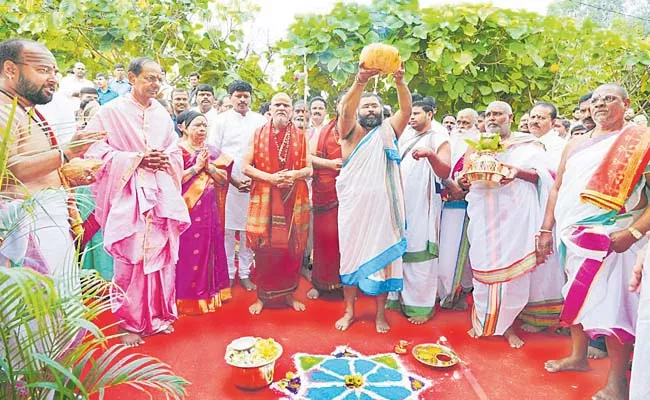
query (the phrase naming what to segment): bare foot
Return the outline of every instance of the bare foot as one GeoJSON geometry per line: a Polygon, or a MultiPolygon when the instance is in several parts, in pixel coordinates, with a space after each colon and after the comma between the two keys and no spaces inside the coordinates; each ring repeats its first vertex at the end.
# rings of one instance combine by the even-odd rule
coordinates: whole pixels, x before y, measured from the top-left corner
{"type": "Polygon", "coordinates": [[[412,318],[408,318],[408,321],[413,324],[416,325],[421,325],[427,322],[431,317],[410,317],[412,318]]]}
{"type": "Polygon", "coordinates": [[[583,359],[568,357],[563,359],[557,360],[550,360],[545,363],[544,368],[549,372],[553,373],[557,372],[570,371],[588,371],[589,367],[588,363],[586,359],[583,359]]]}
{"type": "Polygon", "coordinates": [[[315,288],[311,288],[307,293],[307,298],[314,300],[319,298],[320,294],[318,290],[315,288]]]}
{"type": "Polygon", "coordinates": [[[475,339],[479,337],[479,334],[478,336],[473,328],[471,329],[466,333],[472,338],[476,338],[475,339]]]}
{"type": "Polygon", "coordinates": [[[305,306],[304,304],[294,299],[292,295],[287,295],[286,298],[286,302],[288,306],[292,308],[296,311],[304,311],[306,307],[305,306]]]}
{"type": "Polygon", "coordinates": [[[626,378],[625,382],[621,381],[620,383],[608,383],[606,387],[601,390],[592,397],[592,400],[627,400],[628,398],[629,389],[626,378]]]}
{"type": "Polygon", "coordinates": [[[530,333],[537,333],[542,331],[547,328],[541,327],[540,327],[528,324],[522,324],[520,328],[522,331],[530,333]]]}
{"type": "Polygon", "coordinates": [[[512,327],[510,327],[504,332],[504,336],[507,340],[509,344],[512,348],[518,349],[524,346],[524,341],[514,333],[514,331],[512,327]]]}
{"type": "Polygon", "coordinates": [[[336,321],[335,326],[336,330],[344,331],[348,329],[350,325],[354,322],[354,316],[352,313],[348,313],[346,312],[343,317],[336,321]]]}
{"type": "Polygon", "coordinates": [[[125,335],[121,336],[121,343],[127,347],[136,347],[145,343],[141,336],[139,334],[122,330],[120,331],[125,333],[125,335]]]}
{"type": "Polygon", "coordinates": [[[590,359],[600,359],[605,358],[609,355],[608,354],[607,352],[595,347],[589,346],[588,349],[587,357],[590,359]]]}
{"type": "Polygon", "coordinates": [[[244,278],[240,279],[240,285],[247,291],[253,291],[257,289],[257,286],[248,278],[244,278]]]}
{"type": "Polygon", "coordinates": [[[379,333],[385,333],[389,332],[390,328],[390,327],[385,317],[386,316],[378,316],[376,319],[376,331],[379,333]]]}
{"type": "Polygon", "coordinates": [[[256,315],[260,314],[263,308],[264,304],[259,298],[258,300],[250,306],[249,307],[249,311],[252,315],[256,315]]]}
{"type": "Polygon", "coordinates": [[[161,332],[165,334],[170,334],[174,332],[175,330],[173,326],[174,325],[170,325],[161,332]]]}

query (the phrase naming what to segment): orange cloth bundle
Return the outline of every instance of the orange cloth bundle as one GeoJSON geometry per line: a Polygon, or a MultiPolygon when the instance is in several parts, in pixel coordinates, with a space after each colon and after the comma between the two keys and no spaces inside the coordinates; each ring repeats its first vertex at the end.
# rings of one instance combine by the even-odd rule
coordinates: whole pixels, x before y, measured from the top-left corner
{"type": "Polygon", "coordinates": [[[361,51],[360,62],[361,66],[367,69],[377,69],[384,73],[394,73],[400,68],[401,62],[398,49],[392,46],[380,43],[375,43],[367,46],[361,51]]]}

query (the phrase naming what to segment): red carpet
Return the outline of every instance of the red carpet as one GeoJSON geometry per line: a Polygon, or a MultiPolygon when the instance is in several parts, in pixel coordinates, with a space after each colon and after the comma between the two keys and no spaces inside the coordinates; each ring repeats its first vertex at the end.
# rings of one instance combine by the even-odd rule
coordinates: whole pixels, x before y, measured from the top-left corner
{"type": "MultiPolygon", "coordinates": [[[[290,356],[297,352],[328,354],[338,345],[347,345],[365,354],[390,352],[401,338],[415,343],[434,342],[444,335],[461,358],[468,362],[472,374],[489,399],[552,400],[589,399],[605,382],[609,360],[591,361],[593,371],[586,373],[549,374],[542,368],[545,360],[566,355],[570,348],[570,338],[549,333],[533,334],[520,334],[527,344],[520,350],[511,349],[503,338],[470,339],[465,332],[470,328],[469,312],[438,311],[433,320],[421,326],[411,325],[400,313],[389,311],[388,316],[393,329],[386,335],[375,334],[374,319],[374,300],[362,295],[357,302],[357,322],[346,332],[335,331],[334,324],[342,312],[343,304],[338,300],[307,300],[305,294],[310,285],[303,278],[296,297],[307,305],[307,311],[300,313],[286,309],[267,309],[258,316],[251,316],[246,308],[255,300],[255,294],[244,292],[238,285],[233,292],[233,299],[215,313],[199,317],[182,317],[175,325],[176,333],[146,338],[146,344],[138,348],[138,352],[150,354],[171,365],[175,372],[191,382],[187,398],[193,400],[278,399],[278,395],[269,389],[253,392],[240,391],[229,383],[230,367],[224,361],[225,346],[234,338],[249,335],[273,338],[284,346],[284,353],[276,365],[276,381],[294,367],[290,356]]],[[[434,387],[423,394],[422,399],[474,400],[478,398],[468,381],[457,366],[447,370],[437,370],[420,364],[410,356],[411,345],[408,354],[400,356],[409,370],[434,381],[434,387]]],[[[129,388],[107,390],[107,400],[130,400],[147,399],[146,395],[129,388]]]]}

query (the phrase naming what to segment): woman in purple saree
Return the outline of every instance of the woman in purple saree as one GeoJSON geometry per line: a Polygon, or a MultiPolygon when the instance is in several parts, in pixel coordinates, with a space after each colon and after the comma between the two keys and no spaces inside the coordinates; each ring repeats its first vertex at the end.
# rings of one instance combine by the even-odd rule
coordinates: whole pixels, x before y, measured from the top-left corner
{"type": "Polygon", "coordinates": [[[182,150],[184,169],[182,181],[182,194],[190,213],[191,225],[180,237],[179,260],[176,267],[176,289],[178,313],[188,315],[199,315],[214,311],[223,301],[231,298],[224,244],[224,236],[225,200],[233,162],[231,158],[224,154],[214,147],[206,145],[207,127],[207,119],[200,113],[193,111],[187,111],[178,116],[177,123],[184,135],[179,145],[182,150]]]}

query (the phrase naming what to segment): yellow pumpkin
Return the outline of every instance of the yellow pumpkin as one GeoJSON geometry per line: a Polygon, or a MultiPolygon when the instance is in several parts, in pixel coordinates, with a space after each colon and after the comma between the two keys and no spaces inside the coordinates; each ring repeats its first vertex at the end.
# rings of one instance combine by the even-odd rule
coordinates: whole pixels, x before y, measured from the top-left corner
{"type": "Polygon", "coordinates": [[[394,73],[401,67],[401,61],[398,49],[392,46],[380,43],[375,43],[367,46],[362,50],[360,57],[360,65],[367,69],[377,69],[384,73],[394,73]]]}

